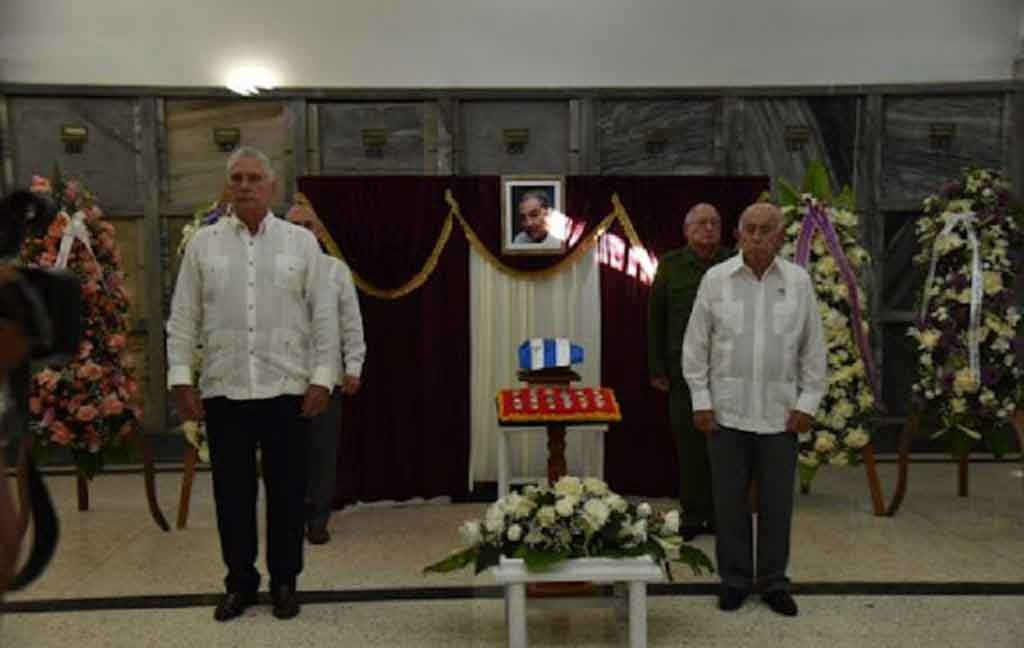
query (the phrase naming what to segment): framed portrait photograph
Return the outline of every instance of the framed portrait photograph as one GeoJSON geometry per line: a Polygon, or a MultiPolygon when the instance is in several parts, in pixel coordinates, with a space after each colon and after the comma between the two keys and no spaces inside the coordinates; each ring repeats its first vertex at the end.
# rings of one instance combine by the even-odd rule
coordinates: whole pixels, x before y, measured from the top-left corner
{"type": "Polygon", "coordinates": [[[564,213],[564,176],[542,176],[502,176],[502,253],[510,255],[564,255],[569,229],[569,222],[564,213]]]}

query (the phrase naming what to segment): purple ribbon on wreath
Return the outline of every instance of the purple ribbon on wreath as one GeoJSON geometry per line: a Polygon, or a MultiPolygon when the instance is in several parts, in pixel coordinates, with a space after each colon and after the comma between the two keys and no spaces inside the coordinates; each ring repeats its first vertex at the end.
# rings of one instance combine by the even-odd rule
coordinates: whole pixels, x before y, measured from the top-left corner
{"type": "Polygon", "coordinates": [[[796,248],[795,263],[806,269],[810,258],[811,242],[816,231],[820,229],[829,252],[836,262],[841,276],[848,287],[848,298],[854,338],[865,366],[866,374],[877,405],[882,403],[880,388],[867,338],[864,333],[862,322],[863,318],[859,298],[856,276],[844,252],[833,224],[825,212],[817,205],[811,204],[803,221],[796,248]]]}

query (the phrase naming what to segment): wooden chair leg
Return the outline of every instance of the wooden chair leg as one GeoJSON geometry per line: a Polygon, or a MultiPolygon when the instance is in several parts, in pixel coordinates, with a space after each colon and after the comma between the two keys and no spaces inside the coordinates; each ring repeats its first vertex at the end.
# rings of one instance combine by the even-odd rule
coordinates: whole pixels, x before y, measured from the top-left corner
{"type": "Polygon", "coordinates": [[[77,489],[77,493],[78,511],[89,511],[89,500],[88,481],[84,474],[81,470],[76,471],[77,489]]]}
{"type": "Polygon", "coordinates": [[[177,529],[186,529],[189,512],[191,494],[198,452],[191,444],[186,444],[183,462],[183,471],[178,508],[177,523],[177,529]]]}
{"type": "Polygon", "coordinates": [[[869,443],[862,450],[862,456],[872,502],[873,512],[875,516],[881,516],[885,515],[885,508],[884,497],[880,481],[877,470],[873,445],[869,443]]]}
{"type": "Polygon", "coordinates": [[[898,451],[898,482],[891,501],[885,513],[886,516],[893,516],[898,510],[905,496],[907,488],[909,465],[909,453],[912,440],[917,434],[919,426],[919,418],[916,413],[912,413],[907,418],[902,429],[898,451]]]}
{"type": "Polygon", "coordinates": [[[156,491],[155,469],[151,446],[149,445],[147,435],[140,430],[137,442],[143,462],[143,474],[148,507],[152,518],[160,529],[166,532],[170,532],[170,527],[159,506],[156,491]]]}

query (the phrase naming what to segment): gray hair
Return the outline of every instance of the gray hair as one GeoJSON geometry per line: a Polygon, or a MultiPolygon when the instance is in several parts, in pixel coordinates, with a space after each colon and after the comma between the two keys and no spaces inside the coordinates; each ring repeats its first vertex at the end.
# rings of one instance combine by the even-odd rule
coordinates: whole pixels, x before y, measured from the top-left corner
{"type": "Polygon", "coordinates": [[[738,222],[737,228],[742,229],[745,222],[746,217],[750,214],[764,211],[768,211],[773,214],[777,230],[782,229],[784,222],[783,215],[780,209],[771,203],[765,202],[760,202],[749,205],[742,213],[738,222]]]}
{"type": "Polygon", "coordinates": [[[521,204],[531,199],[536,199],[541,208],[550,208],[550,199],[548,193],[542,190],[530,190],[523,193],[519,198],[518,204],[521,204]]]}
{"type": "Polygon", "coordinates": [[[243,146],[236,149],[228,158],[226,165],[226,175],[230,176],[231,169],[240,159],[252,159],[258,161],[263,168],[269,180],[274,180],[275,173],[270,160],[268,156],[258,149],[248,146],[243,146]]]}
{"type": "Polygon", "coordinates": [[[684,226],[692,224],[699,213],[709,209],[714,212],[721,223],[721,216],[716,208],[711,204],[702,202],[693,206],[687,213],[684,220],[684,226]]]}

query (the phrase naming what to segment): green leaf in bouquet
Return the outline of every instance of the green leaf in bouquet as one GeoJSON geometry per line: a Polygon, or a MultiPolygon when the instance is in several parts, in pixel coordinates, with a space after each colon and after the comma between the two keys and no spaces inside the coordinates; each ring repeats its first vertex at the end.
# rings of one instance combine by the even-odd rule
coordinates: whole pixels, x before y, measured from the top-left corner
{"type": "Polygon", "coordinates": [[[800,192],[783,178],[777,179],[777,189],[779,197],[779,202],[782,206],[795,207],[799,205],[800,201],[800,192]]]}
{"type": "Polygon", "coordinates": [[[672,562],[688,565],[696,576],[703,575],[705,568],[709,574],[715,573],[714,566],[708,556],[699,548],[689,545],[684,544],[679,547],[678,557],[673,559],[672,562]]]}
{"type": "Polygon", "coordinates": [[[810,485],[812,482],[818,470],[819,466],[810,466],[798,461],[798,472],[801,485],[810,485]]]}
{"type": "Polygon", "coordinates": [[[475,557],[475,573],[479,574],[491,567],[499,564],[501,553],[500,549],[494,545],[486,543],[477,547],[477,553],[475,557]]]}
{"type": "Polygon", "coordinates": [[[831,185],[826,167],[819,160],[815,160],[810,163],[804,180],[803,189],[804,193],[808,193],[822,201],[831,203],[833,198],[831,185]]]}
{"type": "Polygon", "coordinates": [[[834,199],[834,206],[840,209],[851,211],[855,211],[856,207],[856,199],[852,187],[849,185],[845,185],[839,196],[834,199]]]}
{"type": "Polygon", "coordinates": [[[516,552],[515,556],[522,559],[526,565],[527,569],[531,571],[544,571],[549,570],[559,563],[569,559],[569,554],[555,551],[540,551],[532,548],[524,544],[516,552]]]}
{"type": "Polygon", "coordinates": [[[423,569],[423,574],[434,573],[446,573],[462,569],[475,561],[477,553],[477,548],[473,547],[458,551],[453,553],[446,558],[436,563],[429,565],[423,569]]]}

